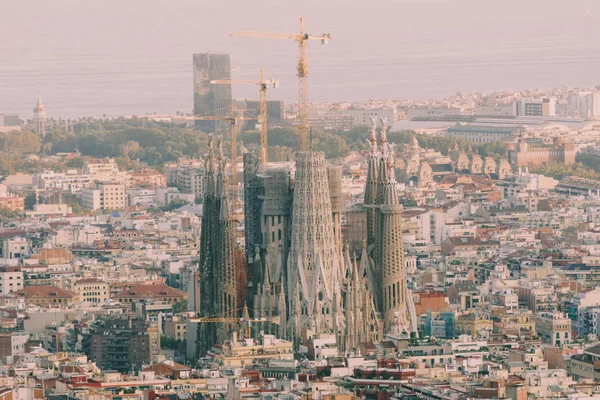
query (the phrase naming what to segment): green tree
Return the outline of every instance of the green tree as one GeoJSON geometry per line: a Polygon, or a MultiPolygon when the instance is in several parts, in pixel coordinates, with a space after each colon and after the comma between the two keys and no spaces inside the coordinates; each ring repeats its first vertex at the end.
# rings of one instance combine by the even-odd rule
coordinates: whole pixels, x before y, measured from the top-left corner
{"type": "Polygon", "coordinates": [[[42,143],[40,137],[29,131],[10,131],[12,132],[5,133],[0,136],[0,147],[1,151],[8,154],[21,155],[26,154],[39,153],[41,148],[42,143]]]}
{"type": "Polygon", "coordinates": [[[178,199],[173,199],[170,203],[161,209],[164,211],[171,211],[186,205],[190,203],[182,199],[176,198],[178,199]]]}
{"type": "Polygon", "coordinates": [[[323,151],[327,158],[337,158],[345,156],[350,150],[345,140],[340,136],[331,133],[323,132],[313,133],[312,142],[312,148],[317,151],[323,151]]]}
{"type": "Polygon", "coordinates": [[[187,299],[183,299],[173,304],[172,309],[173,309],[173,313],[179,313],[187,310],[188,304],[188,303],[187,299]]]}
{"type": "Polygon", "coordinates": [[[278,145],[274,146],[269,146],[268,152],[269,160],[274,162],[281,161],[287,161],[294,160],[294,151],[291,147],[285,146],[281,146],[278,145]]]}
{"type": "Polygon", "coordinates": [[[18,217],[17,213],[5,207],[1,207],[0,210],[0,223],[5,224],[12,221],[18,217]]]}
{"type": "Polygon", "coordinates": [[[81,157],[76,157],[78,158],[73,158],[69,160],[66,162],[66,166],[69,168],[75,169],[79,169],[83,168],[84,164],[84,159],[81,157]]]}
{"type": "Polygon", "coordinates": [[[33,210],[34,206],[37,202],[37,197],[35,193],[31,193],[26,196],[24,201],[26,210],[33,210]]]}
{"type": "Polygon", "coordinates": [[[0,156],[0,174],[5,175],[9,175],[15,173],[16,167],[15,169],[15,164],[11,157],[2,156],[1,158],[0,156]]]}

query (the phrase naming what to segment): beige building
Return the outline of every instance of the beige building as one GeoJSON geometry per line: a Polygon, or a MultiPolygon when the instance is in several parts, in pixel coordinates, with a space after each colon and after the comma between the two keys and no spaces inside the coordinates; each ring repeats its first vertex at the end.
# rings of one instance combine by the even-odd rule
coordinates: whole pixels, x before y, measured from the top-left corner
{"type": "Polygon", "coordinates": [[[14,293],[19,298],[24,298],[24,301],[28,304],[32,304],[49,308],[56,308],[70,306],[80,302],[81,300],[80,296],[76,293],[65,290],[55,286],[46,285],[44,286],[28,286],[14,293]]]}
{"type": "Polygon", "coordinates": [[[73,291],[81,296],[82,301],[94,303],[100,303],[104,302],[110,298],[110,284],[97,278],[86,278],[77,281],[73,285],[73,291]]]}
{"type": "Polygon", "coordinates": [[[533,334],[535,331],[535,316],[529,309],[528,311],[502,315],[499,322],[495,324],[499,331],[508,334],[517,335],[519,336],[533,334]]]}
{"type": "Polygon", "coordinates": [[[118,182],[114,181],[110,182],[96,181],[93,188],[85,188],[81,190],[82,200],[82,207],[94,210],[121,210],[126,207],[125,182],[118,182]]]}
{"type": "Polygon", "coordinates": [[[178,318],[174,316],[172,321],[165,321],[165,325],[164,332],[166,337],[177,340],[183,341],[186,337],[186,328],[187,322],[178,318]]]}
{"type": "Polygon", "coordinates": [[[224,343],[222,349],[221,353],[216,355],[216,359],[222,367],[235,366],[252,365],[255,360],[294,360],[293,342],[279,339],[272,335],[264,335],[262,344],[250,338],[246,339],[238,339],[237,332],[233,332],[233,339],[224,343]]]}
{"type": "Polygon", "coordinates": [[[543,312],[545,313],[540,313],[535,316],[535,330],[542,341],[557,346],[571,342],[571,321],[566,314],[558,312],[543,312]]]}
{"type": "Polygon", "coordinates": [[[456,319],[455,328],[457,334],[468,334],[476,338],[479,331],[493,331],[493,323],[488,315],[476,312],[473,312],[468,314],[462,315],[456,319]]]}
{"type": "Polygon", "coordinates": [[[167,187],[167,180],[165,176],[159,172],[155,170],[151,169],[144,169],[142,170],[133,172],[130,174],[132,179],[132,186],[136,187],[156,189],[157,188],[163,188],[167,187]]]}

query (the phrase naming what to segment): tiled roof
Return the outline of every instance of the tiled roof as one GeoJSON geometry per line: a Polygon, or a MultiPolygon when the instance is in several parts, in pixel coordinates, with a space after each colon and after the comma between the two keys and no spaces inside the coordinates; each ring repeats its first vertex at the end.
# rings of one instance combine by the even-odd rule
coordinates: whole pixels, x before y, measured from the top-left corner
{"type": "Polygon", "coordinates": [[[140,285],[127,290],[121,292],[116,295],[117,298],[136,298],[159,297],[163,296],[174,297],[185,297],[186,293],[182,291],[168,286],[164,284],[158,284],[156,285],[140,285]]]}
{"type": "Polygon", "coordinates": [[[174,371],[190,371],[191,369],[190,367],[175,362],[171,360],[167,360],[158,364],[150,366],[144,369],[144,371],[152,371],[158,366],[164,366],[174,371]]]}
{"type": "Polygon", "coordinates": [[[82,279],[81,279],[74,283],[78,284],[95,283],[106,283],[106,282],[98,278],[84,278],[82,279]]]}
{"type": "Polygon", "coordinates": [[[18,291],[14,292],[16,295],[28,298],[29,297],[41,297],[64,298],[73,298],[77,297],[77,294],[71,292],[55,286],[48,285],[46,286],[28,286],[18,291]]]}

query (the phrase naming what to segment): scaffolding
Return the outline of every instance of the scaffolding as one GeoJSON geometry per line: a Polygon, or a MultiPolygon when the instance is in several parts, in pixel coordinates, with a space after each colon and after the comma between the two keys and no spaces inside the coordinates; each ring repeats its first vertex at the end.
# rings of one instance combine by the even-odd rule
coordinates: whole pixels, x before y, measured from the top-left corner
{"type": "MultiPolygon", "coordinates": [[[[218,138],[217,148],[218,152],[218,159],[215,155],[215,149],[212,136],[209,137],[209,152],[207,160],[206,183],[200,242],[199,264],[200,280],[200,308],[198,317],[202,318],[217,314],[225,315],[229,318],[236,318],[237,294],[235,259],[235,243],[232,207],[228,197],[228,183],[225,160],[223,156],[222,138],[218,138]]],[[[230,323],[220,324],[199,324],[197,334],[197,357],[203,356],[213,345],[224,340],[235,327],[230,323]]]]}
{"type": "Polygon", "coordinates": [[[243,155],[244,179],[244,203],[245,225],[245,255],[250,275],[247,280],[247,288],[246,295],[247,301],[251,302],[255,295],[258,288],[261,283],[261,266],[255,265],[256,253],[256,249],[262,246],[261,219],[261,205],[262,201],[260,197],[263,191],[262,181],[259,177],[259,160],[256,153],[249,151],[243,155]]]}

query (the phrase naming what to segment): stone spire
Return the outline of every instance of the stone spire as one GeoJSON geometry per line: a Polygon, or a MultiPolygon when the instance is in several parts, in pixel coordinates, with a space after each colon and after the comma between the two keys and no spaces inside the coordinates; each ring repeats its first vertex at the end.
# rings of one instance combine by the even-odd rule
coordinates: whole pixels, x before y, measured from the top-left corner
{"type": "MultiPolygon", "coordinates": [[[[199,316],[204,317],[217,314],[220,310],[220,298],[217,292],[219,290],[218,255],[219,244],[217,232],[219,231],[220,219],[220,202],[217,196],[215,174],[217,173],[214,146],[214,136],[210,135],[208,141],[209,151],[205,161],[206,169],[205,179],[206,185],[200,238],[199,261],[200,289],[200,309],[199,316]]],[[[199,357],[203,357],[208,350],[217,342],[217,329],[216,324],[198,324],[197,351],[199,357]]]]}
{"type": "Polygon", "coordinates": [[[279,324],[279,337],[284,339],[287,335],[287,309],[285,293],[285,286],[282,274],[280,282],[280,287],[278,297],[278,302],[279,324]]]}
{"type": "Polygon", "coordinates": [[[385,330],[394,325],[400,325],[403,330],[410,331],[410,319],[408,315],[406,278],[404,257],[402,220],[401,216],[402,208],[399,203],[394,172],[394,164],[395,164],[393,147],[387,146],[386,151],[382,153],[380,168],[380,174],[378,198],[379,207],[378,214],[379,233],[377,241],[376,269],[378,273],[378,287],[379,303],[383,317],[385,330]]]}
{"type": "MultiPolygon", "coordinates": [[[[310,312],[301,314],[300,329],[306,331],[308,337],[324,333],[331,334],[337,331],[332,313],[332,298],[331,293],[333,275],[337,269],[334,264],[336,249],[331,204],[325,159],[323,152],[298,152],[296,156],[296,170],[292,217],[292,229],[288,276],[288,287],[294,288],[298,283],[303,297],[299,300],[306,303],[310,312]]],[[[299,337],[303,332],[295,332],[295,336],[299,337]]]]}
{"type": "Polygon", "coordinates": [[[369,246],[374,245],[376,233],[376,226],[375,224],[376,214],[375,206],[377,202],[377,183],[379,164],[379,151],[377,147],[377,140],[376,135],[377,123],[375,118],[371,118],[372,125],[369,140],[370,149],[367,159],[367,174],[366,181],[363,204],[366,209],[367,207],[367,242],[369,246]]]}
{"type": "MultiPolygon", "coordinates": [[[[232,216],[231,205],[228,196],[228,178],[227,174],[226,161],[223,154],[222,141],[222,137],[218,137],[218,150],[219,172],[217,180],[217,184],[219,208],[219,222],[216,233],[218,250],[217,253],[217,265],[219,289],[219,301],[220,307],[219,312],[223,317],[234,318],[238,316],[236,311],[237,307],[237,297],[235,257],[235,245],[234,222],[232,216]]],[[[227,339],[230,332],[235,328],[230,324],[220,324],[218,334],[218,340],[221,342],[227,339]]]]}

